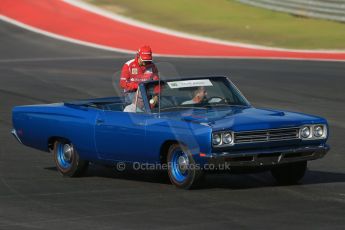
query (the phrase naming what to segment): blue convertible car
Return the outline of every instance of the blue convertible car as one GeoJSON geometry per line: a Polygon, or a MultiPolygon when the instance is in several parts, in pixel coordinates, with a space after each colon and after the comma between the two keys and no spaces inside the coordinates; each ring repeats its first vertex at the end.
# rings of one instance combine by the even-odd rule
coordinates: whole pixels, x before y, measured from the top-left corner
{"type": "Polygon", "coordinates": [[[34,148],[53,153],[57,169],[63,176],[77,176],[85,172],[90,162],[112,165],[122,162],[129,164],[137,163],[144,164],[165,165],[172,183],[178,187],[188,189],[198,185],[206,172],[225,169],[232,171],[239,169],[251,169],[270,170],[277,182],[287,184],[296,183],[304,176],[307,166],[307,161],[323,157],[330,148],[326,143],[328,132],[327,120],[319,117],[293,112],[254,108],[226,76],[209,77],[142,82],[131,104],[125,102],[122,97],[103,98],[42,105],[17,106],[13,110],[13,128],[12,133],[20,143],[34,148]]]}

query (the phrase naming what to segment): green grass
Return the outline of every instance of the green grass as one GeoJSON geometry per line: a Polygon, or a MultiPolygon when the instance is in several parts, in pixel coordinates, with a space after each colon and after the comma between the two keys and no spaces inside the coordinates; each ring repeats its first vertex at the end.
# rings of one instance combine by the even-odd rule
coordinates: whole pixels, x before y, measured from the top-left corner
{"type": "Polygon", "coordinates": [[[326,20],[297,17],[287,14],[254,7],[239,3],[234,0],[84,0],[103,8],[136,19],[152,24],[192,34],[201,35],[231,41],[241,42],[275,47],[279,47],[301,49],[345,49],[345,23],[340,23],[326,20]]]}

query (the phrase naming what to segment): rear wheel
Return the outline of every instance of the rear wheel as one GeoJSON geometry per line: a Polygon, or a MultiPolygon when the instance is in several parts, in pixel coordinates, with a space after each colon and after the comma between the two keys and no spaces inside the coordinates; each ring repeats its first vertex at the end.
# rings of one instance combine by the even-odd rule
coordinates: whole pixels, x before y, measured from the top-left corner
{"type": "Polygon", "coordinates": [[[79,176],[86,172],[87,168],[88,168],[89,162],[80,159],[78,154],[74,147],[70,142],[63,140],[59,140],[54,143],[54,159],[58,172],[64,176],[74,177],[79,176]]]}
{"type": "Polygon", "coordinates": [[[168,149],[167,160],[169,166],[168,171],[169,177],[171,182],[179,188],[188,189],[194,188],[200,185],[204,177],[204,172],[195,162],[192,156],[188,150],[184,147],[178,144],[174,144],[168,149]]]}
{"type": "Polygon", "coordinates": [[[307,167],[307,162],[305,161],[303,162],[299,162],[284,164],[271,169],[271,172],[273,176],[276,180],[278,184],[287,185],[291,184],[295,184],[301,180],[305,174],[307,167]]]}

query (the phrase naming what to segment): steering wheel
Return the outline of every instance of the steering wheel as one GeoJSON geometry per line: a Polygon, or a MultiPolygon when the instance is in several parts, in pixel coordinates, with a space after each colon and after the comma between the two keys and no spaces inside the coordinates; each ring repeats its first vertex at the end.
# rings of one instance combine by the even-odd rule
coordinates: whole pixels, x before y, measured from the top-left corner
{"type": "Polygon", "coordinates": [[[217,103],[226,103],[226,99],[222,97],[218,96],[212,96],[214,97],[207,98],[207,102],[210,104],[217,103]]]}

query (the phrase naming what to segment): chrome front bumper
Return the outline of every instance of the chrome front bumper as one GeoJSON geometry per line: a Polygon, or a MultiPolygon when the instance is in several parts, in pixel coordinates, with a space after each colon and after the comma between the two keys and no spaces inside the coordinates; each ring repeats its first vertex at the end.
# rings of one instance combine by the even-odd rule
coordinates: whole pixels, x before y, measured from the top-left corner
{"type": "Polygon", "coordinates": [[[13,129],[12,128],[11,133],[16,139],[19,143],[23,144],[19,137],[18,137],[17,133],[15,129],[13,129]]]}
{"type": "Polygon", "coordinates": [[[209,158],[209,162],[216,165],[220,165],[226,163],[230,166],[239,166],[243,167],[250,166],[270,166],[287,163],[305,161],[314,160],[323,157],[330,149],[328,145],[323,145],[319,146],[306,146],[294,148],[281,148],[262,150],[250,150],[236,151],[236,153],[227,152],[213,153],[209,158]]]}

